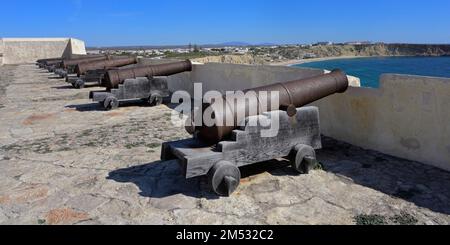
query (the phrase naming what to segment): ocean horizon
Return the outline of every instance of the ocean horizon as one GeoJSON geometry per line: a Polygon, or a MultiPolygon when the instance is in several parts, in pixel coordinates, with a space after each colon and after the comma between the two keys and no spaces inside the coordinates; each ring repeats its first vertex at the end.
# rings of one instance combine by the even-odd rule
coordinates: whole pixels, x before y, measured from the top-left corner
{"type": "Polygon", "coordinates": [[[382,57],[378,56],[376,57],[367,57],[341,58],[320,61],[306,62],[305,63],[292,65],[294,67],[302,67],[324,69],[328,70],[341,69],[349,75],[357,77],[361,79],[361,86],[368,87],[378,88],[380,75],[388,73],[438,77],[445,77],[450,78],[450,56],[432,57],[406,56],[398,56],[382,57]]]}

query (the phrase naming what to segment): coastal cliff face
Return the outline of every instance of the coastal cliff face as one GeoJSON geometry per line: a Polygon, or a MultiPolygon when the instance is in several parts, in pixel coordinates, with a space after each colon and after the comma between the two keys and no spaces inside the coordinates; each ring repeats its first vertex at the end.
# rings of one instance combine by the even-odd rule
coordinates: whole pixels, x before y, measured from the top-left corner
{"type": "Polygon", "coordinates": [[[250,55],[223,55],[219,56],[210,56],[202,58],[193,59],[194,62],[207,63],[221,63],[240,64],[260,65],[265,64],[265,60],[261,58],[256,56],[250,55]]]}
{"type": "Polygon", "coordinates": [[[362,45],[330,45],[308,46],[282,46],[274,48],[266,48],[257,53],[251,53],[244,55],[227,55],[211,56],[194,59],[192,61],[203,63],[220,63],[243,64],[259,65],[266,64],[282,64],[289,60],[297,60],[309,58],[318,58],[350,56],[450,56],[450,45],[403,44],[364,44],[362,45]]]}
{"type": "Polygon", "coordinates": [[[288,59],[298,59],[312,54],[318,58],[345,56],[441,56],[450,55],[450,45],[432,45],[410,44],[369,44],[365,45],[326,45],[307,47],[306,48],[300,47],[290,47],[279,49],[277,54],[288,59]]]}

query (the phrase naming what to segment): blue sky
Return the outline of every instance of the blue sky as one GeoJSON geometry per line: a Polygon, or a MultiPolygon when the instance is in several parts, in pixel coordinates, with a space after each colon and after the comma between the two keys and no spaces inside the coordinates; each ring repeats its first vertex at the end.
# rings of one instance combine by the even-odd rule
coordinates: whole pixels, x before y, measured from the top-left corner
{"type": "Polygon", "coordinates": [[[429,0],[425,1],[405,0],[359,0],[342,0],[338,1],[312,0],[307,1],[293,0],[166,0],[40,0],[6,0],[1,2],[0,27],[0,37],[75,37],[85,40],[88,46],[139,45],[168,45],[194,43],[203,44],[237,41],[253,43],[307,43],[330,40],[336,42],[362,40],[393,42],[428,43],[450,43],[450,0],[429,0]]]}

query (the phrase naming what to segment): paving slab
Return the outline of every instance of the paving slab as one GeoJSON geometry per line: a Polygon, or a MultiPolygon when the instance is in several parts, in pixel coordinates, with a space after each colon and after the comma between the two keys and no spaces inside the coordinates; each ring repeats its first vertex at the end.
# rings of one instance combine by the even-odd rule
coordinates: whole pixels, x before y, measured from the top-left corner
{"type": "Polygon", "coordinates": [[[190,137],[183,128],[170,124],[171,106],[148,107],[139,103],[131,103],[114,111],[103,111],[101,106],[88,100],[89,92],[102,89],[93,87],[77,90],[70,87],[62,80],[32,65],[0,66],[0,224],[34,224],[38,225],[77,224],[330,224],[362,224],[378,222],[389,224],[450,224],[450,173],[421,163],[404,160],[354,146],[323,137],[323,149],[316,153],[323,167],[307,175],[299,175],[291,169],[288,162],[281,159],[242,168],[243,178],[237,192],[229,198],[218,197],[210,191],[205,178],[184,179],[176,162],[160,162],[161,143],[190,137]]]}

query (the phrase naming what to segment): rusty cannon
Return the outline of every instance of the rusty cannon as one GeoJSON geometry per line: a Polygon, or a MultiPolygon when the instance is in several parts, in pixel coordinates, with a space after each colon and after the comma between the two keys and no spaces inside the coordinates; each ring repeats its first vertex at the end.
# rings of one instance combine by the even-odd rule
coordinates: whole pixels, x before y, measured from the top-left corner
{"type": "Polygon", "coordinates": [[[123,57],[115,59],[107,60],[93,61],[81,63],[77,64],[75,68],[75,72],[77,75],[79,77],[86,74],[87,71],[94,70],[108,70],[109,68],[122,67],[127,65],[136,64],[138,61],[137,57],[127,57],[121,58],[123,57]]]}
{"type": "MultiPolygon", "coordinates": [[[[341,93],[346,91],[348,87],[348,80],[346,74],[339,70],[336,70],[331,73],[311,78],[275,84],[247,90],[243,93],[254,92],[257,94],[262,91],[277,91],[279,94],[279,109],[287,112],[289,116],[294,116],[297,108],[301,107],[335,93],[341,93]]],[[[243,115],[246,111],[253,115],[246,116],[253,116],[262,114],[270,110],[270,108],[262,106],[263,102],[267,105],[272,104],[270,97],[260,96],[255,100],[247,100],[246,105],[236,105],[237,108],[233,108],[233,101],[241,99],[234,96],[222,97],[222,101],[210,104],[204,105],[203,110],[211,109],[214,115],[214,126],[209,127],[205,126],[194,127],[194,130],[190,127],[186,128],[191,132],[194,131],[202,140],[212,143],[216,143],[226,138],[239,124],[238,115],[243,115]],[[232,125],[225,125],[227,120],[233,122],[232,125]],[[250,108],[257,108],[257,110],[250,110],[250,108]],[[222,104],[226,106],[218,106],[222,104]]]]}
{"type": "Polygon", "coordinates": [[[62,58],[50,58],[46,59],[40,59],[36,61],[36,65],[41,68],[44,68],[47,64],[49,62],[55,62],[55,64],[62,61],[62,58]]]}
{"type": "Polygon", "coordinates": [[[187,123],[186,129],[195,136],[190,139],[164,143],[162,147],[161,160],[178,160],[186,178],[190,178],[208,175],[211,187],[218,195],[229,196],[237,189],[241,176],[239,168],[244,166],[280,158],[284,158],[291,161],[292,168],[302,174],[306,174],[317,166],[315,149],[321,149],[321,139],[318,107],[306,105],[336,93],[342,93],[346,91],[349,85],[348,79],[344,72],[335,69],[331,73],[310,78],[274,84],[244,91],[248,97],[249,92],[257,97],[253,99],[249,97],[237,99],[245,95],[237,94],[216,99],[211,103],[205,103],[198,111],[210,113],[212,122],[205,122],[205,115],[201,116],[202,124],[192,126],[191,119],[187,123]],[[278,99],[265,95],[274,91],[279,93],[278,99]],[[245,101],[237,104],[236,101],[245,101]],[[240,114],[245,116],[239,119],[240,114]]]}
{"type": "Polygon", "coordinates": [[[55,68],[60,66],[60,62],[61,63],[63,59],[61,58],[56,58],[52,59],[42,60],[42,61],[38,63],[39,67],[47,70],[50,72],[55,70],[55,68]]]}
{"type": "Polygon", "coordinates": [[[152,106],[157,106],[163,103],[164,99],[170,96],[170,93],[168,87],[168,77],[180,73],[190,71],[192,70],[192,63],[188,59],[187,61],[153,65],[137,66],[126,68],[121,68],[111,69],[107,71],[103,80],[102,85],[106,87],[108,91],[102,92],[94,92],[90,93],[90,97],[94,102],[99,102],[102,107],[107,110],[112,110],[118,108],[121,101],[137,100],[141,100],[152,106]]]}
{"type": "Polygon", "coordinates": [[[73,87],[79,89],[83,88],[87,85],[102,85],[102,82],[107,71],[111,69],[127,68],[131,68],[135,67],[138,61],[136,57],[118,57],[112,59],[106,60],[85,62],[77,64],[74,70],[75,75],[69,74],[66,75],[66,82],[72,84],[73,87]]]}
{"type": "Polygon", "coordinates": [[[57,69],[62,67],[62,62],[65,60],[77,60],[89,58],[102,57],[106,55],[81,55],[73,54],[68,57],[61,57],[44,59],[40,59],[36,61],[36,66],[37,64],[40,68],[44,68],[50,71],[51,72],[55,71],[57,69]]]}
{"type": "Polygon", "coordinates": [[[44,68],[48,70],[49,72],[53,72],[57,71],[61,69],[65,69],[66,66],[63,64],[66,62],[76,62],[81,60],[90,59],[97,59],[101,57],[105,57],[105,55],[73,55],[68,58],[60,58],[51,59],[45,63],[45,64],[44,68]]]}
{"type": "Polygon", "coordinates": [[[82,57],[77,58],[67,59],[63,59],[55,69],[53,69],[54,73],[58,75],[62,78],[66,77],[67,75],[75,73],[76,66],[83,63],[90,62],[97,62],[114,59],[113,57],[104,55],[96,55],[92,56],[82,57]]]}
{"type": "Polygon", "coordinates": [[[136,67],[135,68],[110,70],[105,74],[104,86],[109,89],[116,88],[120,84],[121,84],[127,79],[134,79],[140,77],[147,77],[168,76],[188,71],[192,71],[192,64],[190,60],[184,61],[164,64],[152,65],[136,67]]]}

